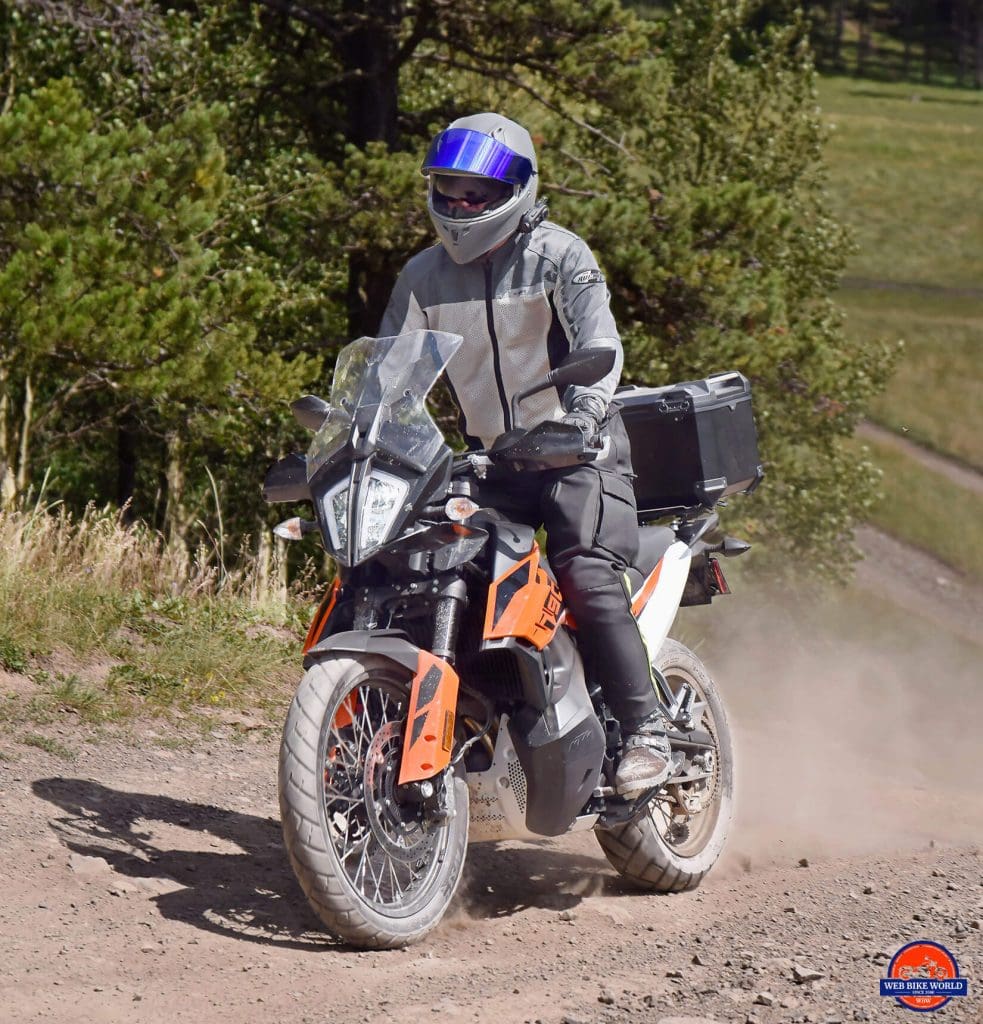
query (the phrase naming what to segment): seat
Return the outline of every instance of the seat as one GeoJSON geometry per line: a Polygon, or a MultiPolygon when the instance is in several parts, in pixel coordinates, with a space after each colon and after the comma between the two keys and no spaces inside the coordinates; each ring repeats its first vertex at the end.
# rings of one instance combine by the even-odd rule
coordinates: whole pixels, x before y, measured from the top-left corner
{"type": "Polygon", "coordinates": [[[675,532],[667,526],[639,526],[639,552],[634,564],[629,570],[628,574],[631,581],[633,594],[637,592],[673,542],[677,539],[675,532]]]}

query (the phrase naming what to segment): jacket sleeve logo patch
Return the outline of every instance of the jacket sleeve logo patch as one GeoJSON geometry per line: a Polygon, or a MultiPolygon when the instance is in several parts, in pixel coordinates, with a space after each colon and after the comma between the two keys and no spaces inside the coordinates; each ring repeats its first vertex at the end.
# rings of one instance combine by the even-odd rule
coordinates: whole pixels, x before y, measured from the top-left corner
{"type": "Polygon", "coordinates": [[[593,269],[578,272],[571,280],[573,284],[587,284],[604,283],[605,279],[600,270],[593,269]]]}

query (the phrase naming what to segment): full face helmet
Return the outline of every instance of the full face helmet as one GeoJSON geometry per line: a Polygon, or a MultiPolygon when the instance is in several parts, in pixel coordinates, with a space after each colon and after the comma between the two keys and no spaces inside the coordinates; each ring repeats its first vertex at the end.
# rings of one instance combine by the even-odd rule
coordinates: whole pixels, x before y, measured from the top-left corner
{"type": "Polygon", "coordinates": [[[428,176],[428,210],[435,229],[444,247],[454,262],[465,265],[495,248],[518,230],[523,217],[532,210],[536,200],[537,172],[535,149],[528,131],[514,121],[494,113],[482,113],[456,120],[433,140],[422,166],[422,173],[428,176]]]}

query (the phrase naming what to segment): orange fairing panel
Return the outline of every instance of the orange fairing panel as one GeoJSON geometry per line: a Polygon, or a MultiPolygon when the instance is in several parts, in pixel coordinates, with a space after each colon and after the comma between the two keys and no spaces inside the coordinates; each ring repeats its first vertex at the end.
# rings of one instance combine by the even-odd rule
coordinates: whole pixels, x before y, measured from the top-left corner
{"type": "Polygon", "coordinates": [[[527,557],[514,565],[494,582],[489,589],[483,639],[490,640],[514,637],[526,640],[541,650],[551,641],[556,632],[563,608],[560,591],[557,585],[541,566],[538,547],[534,546],[527,557]]]}
{"type": "Polygon", "coordinates": [[[417,671],[413,680],[398,784],[403,784],[432,777],[445,769],[449,763],[453,744],[455,713],[459,681],[458,675],[448,663],[432,654],[421,650],[419,654],[417,671]]]}
{"type": "Polygon", "coordinates": [[[320,639],[323,630],[335,606],[340,588],[340,579],[336,577],[332,585],[322,601],[312,621],[305,639],[302,653],[306,654],[320,639]]]}
{"type": "Polygon", "coordinates": [[[632,611],[636,619],[648,602],[654,592],[660,576],[663,564],[661,559],[645,581],[642,587],[632,600],[632,611]]]}

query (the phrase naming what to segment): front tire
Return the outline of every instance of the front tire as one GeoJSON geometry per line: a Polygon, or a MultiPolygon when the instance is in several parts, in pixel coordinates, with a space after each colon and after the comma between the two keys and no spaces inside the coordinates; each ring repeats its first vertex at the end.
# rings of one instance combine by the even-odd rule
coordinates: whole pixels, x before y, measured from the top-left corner
{"type": "Polygon", "coordinates": [[[727,716],[715,685],[706,668],[693,652],[675,640],[667,639],[653,664],[667,680],[674,694],[684,682],[696,691],[697,707],[702,713],[695,726],[709,733],[715,741],[714,764],[709,779],[678,787],[676,792],[703,807],[684,824],[671,813],[679,807],[673,800],[673,779],[666,784],[666,792],[651,801],[644,814],[632,822],[610,829],[596,829],[595,834],[609,862],[622,875],[640,888],[661,892],[677,892],[695,888],[717,860],[725,843],[733,813],[734,767],[733,745],[727,716]]]}
{"type": "Polygon", "coordinates": [[[328,929],[351,945],[377,949],[399,947],[418,941],[437,925],[454,895],[463,868],[468,832],[468,792],[465,780],[455,775],[449,776],[451,816],[440,822],[421,805],[402,801],[396,787],[403,730],[409,704],[411,674],[387,659],[369,654],[357,657],[329,656],[310,667],[297,689],[284,726],[279,763],[279,798],[284,839],[292,867],[312,908],[328,929]]]}

